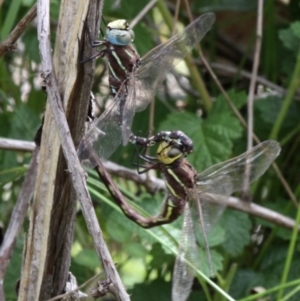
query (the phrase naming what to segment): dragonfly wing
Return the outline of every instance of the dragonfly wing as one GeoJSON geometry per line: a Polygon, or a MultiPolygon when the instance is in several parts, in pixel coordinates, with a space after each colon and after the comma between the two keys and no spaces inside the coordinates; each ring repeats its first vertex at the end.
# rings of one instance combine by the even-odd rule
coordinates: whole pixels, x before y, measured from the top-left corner
{"type": "Polygon", "coordinates": [[[247,152],[235,158],[215,165],[198,174],[195,180],[198,193],[201,203],[205,227],[208,234],[220,217],[227,205],[229,196],[235,191],[238,191],[243,189],[245,182],[246,175],[248,175],[249,183],[253,182],[258,178],[268,169],[271,164],[280,153],[280,147],[278,142],[269,140],[261,143],[247,152]]]}
{"type": "Polygon", "coordinates": [[[251,183],[260,177],[265,172],[280,153],[280,144],[276,141],[268,140],[259,144],[255,147],[239,156],[224,162],[215,165],[207,169],[203,172],[197,175],[196,181],[202,188],[205,191],[213,193],[224,188],[216,186],[221,182],[217,179],[222,179],[225,186],[229,183],[225,181],[229,181],[232,188],[231,194],[232,192],[242,190],[244,186],[245,177],[249,177],[249,183],[251,183]]]}
{"type": "Polygon", "coordinates": [[[122,139],[123,145],[127,145],[128,142],[132,131],[131,131],[133,119],[135,114],[136,102],[136,90],[134,77],[133,72],[130,78],[128,87],[129,90],[128,95],[126,99],[124,108],[123,112],[122,129],[122,139]]]}
{"type": "Polygon", "coordinates": [[[90,129],[84,137],[80,143],[77,152],[79,157],[83,164],[91,168],[95,167],[95,164],[90,161],[90,154],[89,147],[91,147],[101,160],[105,160],[109,158],[119,145],[122,139],[122,129],[118,118],[119,114],[119,109],[117,103],[114,99],[108,107],[101,115],[92,125],[90,129]]]}
{"type": "Polygon", "coordinates": [[[190,265],[196,266],[198,270],[200,265],[197,248],[192,219],[190,208],[187,202],[184,213],[183,226],[180,240],[179,244],[178,253],[176,258],[175,265],[173,273],[172,290],[172,301],[186,301],[191,291],[192,286],[195,273],[190,265]]]}
{"type": "Polygon", "coordinates": [[[212,13],[206,13],[198,18],[188,26],[187,26],[183,32],[174,36],[167,42],[158,46],[145,55],[142,59],[137,76],[138,86],[140,87],[137,104],[137,111],[141,111],[145,109],[147,105],[151,102],[156,91],[164,79],[167,72],[171,70],[171,68],[178,64],[205,35],[210,29],[215,20],[215,15],[212,13]]]}

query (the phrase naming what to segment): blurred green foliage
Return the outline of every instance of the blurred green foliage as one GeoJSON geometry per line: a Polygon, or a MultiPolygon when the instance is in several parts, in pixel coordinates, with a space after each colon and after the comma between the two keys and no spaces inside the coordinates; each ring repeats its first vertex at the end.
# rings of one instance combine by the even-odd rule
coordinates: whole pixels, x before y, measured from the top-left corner
{"type": "MultiPolygon", "coordinates": [[[[212,259],[217,275],[213,280],[234,298],[246,300],[253,288],[259,286],[267,290],[300,279],[299,239],[296,244],[287,283],[280,283],[291,238],[291,231],[239,211],[226,210],[219,223],[209,235],[212,259]],[[251,238],[257,225],[263,225],[262,242],[259,244],[251,238]]],[[[171,281],[177,243],[180,237],[181,219],[169,225],[148,230],[142,229],[124,216],[95,174],[90,172],[88,182],[99,221],[109,248],[133,300],[170,300],[171,281]]],[[[223,96],[202,67],[198,66],[213,100],[212,111],[206,112],[203,108],[200,98],[192,94],[174,94],[171,87],[158,94],[155,101],[153,128],[155,132],[162,130],[182,130],[194,141],[194,152],[188,159],[199,172],[212,165],[240,154],[246,150],[246,131],[229,108],[223,96]],[[184,108],[179,110],[176,104],[181,100],[186,100],[184,108]]],[[[0,137],[32,141],[39,126],[46,102],[46,94],[42,91],[39,70],[39,55],[35,24],[33,23],[21,38],[16,52],[5,54],[0,61],[0,137]]],[[[252,57],[255,39],[255,23],[251,23],[251,18],[243,20],[244,13],[256,17],[256,2],[251,0],[229,1],[216,0],[212,1],[191,1],[190,5],[195,16],[208,11],[217,12],[217,19],[213,29],[203,41],[204,51],[212,62],[222,62],[224,66],[233,65],[237,68],[236,75],[219,73],[215,70],[232,101],[243,116],[247,117],[246,107],[249,79],[242,76],[240,71],[252,72],[247,63],[252,57]],[[233,50],[237,45],[239,52],[235,61],[222,50],[225,32],[233,50]],[[239,41],[234,35],[232,24],[237,28],[243,25],[243,43],[236,45],[239,41]]],[[[270,0],[265,2],[265,18],[260,69],[258,73],[287,92],[294,70],[300,46],[300,21],[294,19],[295,0],[286,5],[270,0]]],[[[281,126],[278,139],[282,146],[282,152],[277,162],[284,176],[298,199],[300,194],[299,180],[300,176],[299,137],[300,95],[298,90],[281,126]]],[[[31,154],[0,150],[0,226],[5,229],[16,200],[31,154]]],[[[71,269],[80,284],[102,270],[80,210],[77,215],[73,248],[71,269]]],[[[262,205],[294,218],[296,210],[272,169],[257,182],[251,198],[262,205]]],[[[265,86],[263,95],[256,100],[254,106],[254,131],[261,140],[268,139],[284,100],[285,95],[271,91],[265,86]]],[[[135,209],[149,216],[158,213],[164,197],[162,192],[148,194],[145,189],[123,179],[115,178],[120,189],[135,209]]],[[[161,12],[155,6],[135,28],[135,45],[141,56],[154,47],[160,38],[159,34],[162,24],[155,24],[155,15],[161,12]]],[[[34,2],[27,0],[4,1],[0,14],[0,36],[3,41],[34,2]]],[[[149,1],[105,1],[103,19],[107,22],[119,18],[132,20],[149,1]]],[[[4,281],[7,300],[16,300],[13,287],[20,276],[23,237],[21,233],[4,281]]],[[[206,283],[196,278],[190,300],[226,300],[222,296],[209,287],[209,298],[205,291],[206,283]]],[[[149,108],[135,116],[133,132],[146,137],[149,127],[149,108]]],[[[131,167],[133,145],[119,148],[110,159],[121,165],[131,167]]],[[[54,46],[60,1],[51,1],[52,42],[54,46]]],[[[98,100],[107,96],[103,89],[108,84],[97,74],[93,90],[98,100]]],[[[199,243],[199,253],[203,262],[203,270],[208,272],[203,244],[199,243]]],[[[179,14],[179,21],[186,26],[188,22],[183,5],[179,14]]],[[[262,300],[277,300],[277,290],[262,300]]],[[[97,63],[99,68],[105,68],[105,60],[99,59],[97,63]]],[[[287,300],[299,300],[299,294],[293,293],[287,300]]],[[[170,11],[174,15],[174,3],[169,3],[170,11]]],[[[285,294],[293,290],[292,286],[285,290],[285,294]]]]}

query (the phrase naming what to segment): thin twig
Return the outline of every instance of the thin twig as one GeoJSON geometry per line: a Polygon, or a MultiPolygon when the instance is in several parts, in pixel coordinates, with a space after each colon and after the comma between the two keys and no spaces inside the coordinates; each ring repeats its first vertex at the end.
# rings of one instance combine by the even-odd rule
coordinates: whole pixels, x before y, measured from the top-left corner
{"type": "Polygon", "coordinates": [[[151,0],[139,13],[130,23],[130,27],[133,28],[134,28],[135,25],[141,21],[139,20],[143,20],[142,19],[155,4],[156,4],[157,0],[151,0]]]}
{"type": "Polygon", "coordinates": [[[0,149],[17,151],[28,152],[33,152],[36,147],[35,143],[33,142],[20,140],[5,138],[0,138],[0,149]]]}
{"type": "Polygon", "coordinates": [[[66,293],[59,295],[53,298],[46,300],[49,301],[54,301],[62,299],[69,296],[74,293],[78,291],[89,284],[100,276],[104,272],[100,272],[89,279],[75,289],[66,293]]]}
{"type": "MultiPolygon", "coordinates": [[[[263,6],[263,0],[259,0],[258,3],[257,26],[256,39],[254,54],[253,66],[251,79],[249,88],[247,106],[248,125],[247,128],[247,149],[248,151],[253,148],[253,133],[254,131],[253,126],[254,118],[253,113],[254,115],[253,109],[255,90],[257,78],[261,48],[262,32],[263,6]]],[[[247,164],[245,167],[244,181],[243,186],[243,194],[245,198],[249,195],[250,174],[251,164],[247,164]]]]}
{"type": "MultiPolygon", "coordinates": [[[[233,66],[226,65],[222,63],[213,62],[209,64],[211,65],[211,67],[216,70],[221,70],[227,72],[225,73],[235,74],[240,73],[238,74],[246,78],[251,79],[252,74],[249,72],[244,70],[240,70],[237,68],[233,66]]],[[[275,84],[262,76],[257,76],[257,83],[258,83],[267,87],[274,91],[273,94],[272,93],[272,91],[268,93],[268,92],[265,94],[275,95],[282,96],[286,94],[287,90],[275,84]]],[[[262,98],[258,95],[259,96],[254,98],[262,98]]],[[[200,66],[204,63],[200,62],[200,66]]],[[[299,101],[300,99],[300,94],[298,97],[299,101]]]]}
{"type": "Polygon", "coordinates": [[[263,0],[259,0],[258,3],[257,27],[257,29],[254,56],[252,74],[250,84],[248,95],[248,111],[247,109],[248,114],[248,118],[247,137],[248,137],[247,144],[247,150],[250,150],[253,146],[253,106],[255,90],[256,83],[257,79],[258,69],[260,61],[261,44],[262,38],[262,32],[263,10],[263,0]]]}
{"type": "Polygon", "coordinates": [[[28,26],[36,16],[37,10],[37,8],[36,3],[27,13],[23,18],[17,25],[7,38],[7,39],[0,44],[0,57],[4,55],[6,52],[10,51],[15,48],[15,43],[18,39],[21,36],[28,26]]]}

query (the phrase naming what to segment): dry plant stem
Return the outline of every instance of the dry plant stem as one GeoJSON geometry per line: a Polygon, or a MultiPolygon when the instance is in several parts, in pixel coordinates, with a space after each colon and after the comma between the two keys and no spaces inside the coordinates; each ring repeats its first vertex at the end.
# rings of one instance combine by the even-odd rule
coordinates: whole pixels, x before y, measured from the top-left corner
{"type": "MultiPolygon", "coordinates": [[[[230,66],[225,65],[221,63],[211,63],[211,67],[216,70],[223,71],[230,74],[235,74],[239,73],[242,76],[248,79],[251,79],[252,74],[244,70],[238,70],[236,67],[230,66]]],[[[275,95],[284,96],[287,92],[287,90],[271,82],[265,78],[261,76],[257,76],[257,83],[265,86],[273,90],[275,95]]],[[[202,65],[202,63],[199,64],[202,65]]],[[[272,92],[270,93],[269,91],[270,95],[272,92]]],[[[299,96],[298,97],[300,100],[299,96]]]]}
{"type": "MultiPolygon", "coordinates": [[[[38,3],[38,34],[40,42],[40,49],[43,77],[46,83],[49,104],[52,110],[53,115],[57,128],[60,140],[62,142],[62,148],[68,167],[72,183],[76,192],[76,196],[80,201],[84,217],[93,239],[96,251],[102,263],[107,276],[114,283],[114,294],[118,300],[130,300],[126,292],[115,267],[102,235],[102,233],[86,186],[85,177],[85,173],[82,168],[80,163],[71,137],[70,132],[66,119],[53,67],[51,48],[49,37],[50,33],[49,18],[49,0],[40,0],[38,3]]],[[[36,279],[35,285],[40,286],[39,279],[36,279]]],[[[34,289],[31,284],[27,290],[34,289]]],[[[37,300],[37,294],[31,300],[37,300]]]]}
{"type": "Polygon", "coordinates": [[[64,294],[62,294],[48,300],[46,301],[53,301],[60,300],[67,297],[83,288],[98,278],[104,272],[101,272],[97,274],[89,279],[79,286],[74,290],[64,294]]]}
{"type": "Polygon", "coordinates": [[[252,73],[249,90],[248,95],[248,100],[247,104],[248,108],[247,113],[248,111],[248,124],[247,131],[248,133],[247,150],[250,150],[253,146],[253,106],[257,76],[260,59],[262,32],[263,8],[263,0],[259,0],[258,3],[257,27],[256,39],[253,66],[252,73]]]}
{"type": "MultiPolygon", "coordinates": [[[[66,159],[71,181],[75,190],[77,199],[79,199],[88,228],[92,236],[97,254],[102,262],[108,278],[114,283],[114,292],[118,300],[129,300],[128,296],[119,277],[104,241],[85,182],[85,174],[82,169],[75,150],[66,119],[58,86],[53,67],[51,48],[49,38],[50,32],[49,23],[49,0],[41,1],[38,2],[38,34],[40,41],[40,50],[42,65],[43,77],[46,83],[48,98],[48,102],[54,118],[57,128],[59,137],[62,144],[63,152],[66,159]]],[[[35,260],[41,251],[37,247],[47,246],[47,241],[43,240],[31,250],[26,250],[31,253],[26,256],[26,267],[27,275],[23,275],[21,283],[22,292],[20,290],[19,300],[38,300],[41,281],[41,276],[43,273],[44,263],[45,259],[39,257],[35,260]]],[[[28,241],[34,241],[44,234],[47,240],[48,234],[39,229],[32,229],[32,224],[30,231],[32,234],[28,241]]],[[[49,171],[49,166],[46,166],[45,171],[49,171]]],[[[46,209],[51,210],[51,207],[46,209]]],[[[37,215],[35,222],[38,218],[37,215]]]]}
{"type": "Polygon", "coordinates": [[[133,28],[134,28],[135,25],[141,21],[139,20],[143,20],[142,19],[155,4],[156,4],[157,0],[151,0],[140,12],[130,23],[130,27],[133,28]]]}
{"type": "MultiPolygon", "coordinates": [[[[249,90],[248,94],[247,107],[248,120],[247,133],[247,150],[253,149],[253,134],[254,130],[253,128],[254,114],[253,109],[255,90],[256,85],[260,54],[261,49],[262,31],[263,6],[263,0],[259,0],[258,3],[257,26],[256,39],[254,54],[253,66],[252,73],[249,90]]],[[[246,198],[249,193],[249,187],[250,169],[251,167],[249,163],[245,167],[244,181],[243,186],[243,193],[246,198]]]]}
{"type": "MultiPolygon", "coordinates": [[[[37,169],[37,159],[39,151],[37,147],[34,151],[30,164],[30,166],[27,172],[22,185],[16,204],[14,208],[7,228],[4,237],[3,241],[0,247],[0,291],[3,291],[3,284],[5,273],[11,257],[16,240],[25,218],[31,200],[33,195],[34,187],[36,179],[37,169]]],[[[0,298],[0,300],[5,300],[3,299],[0,298]]]]}
{"type": "Polygon", "coordinates": [[[129,298],[120,279],[111,257],[104,240],[102,234],[86,185],[85,178],[85,172],[83,171],[75,149],[73,143],[63,109],[61,106],[61,101],[51,60],[51,48],[49,40],[49,12],[44,8],[49,6],[49,1],[40,1],[40,9],[39,14],[41,18],[41,26],[39,34],[41,38],[40,45],[40,49],[42,60],[43,72],[43,76],[47,84],[47,90],[49,97],[50,103],[56,123],[62,145],[63,152],[67,162],[69,171],[71,175],[72,183],[76,191],[77,197],[80,201],[88,228],[93,238],[97,253],[102,262],[108,278],[114,283],[116,291],[116,298],[122,300],[129,300],[129,298]]]}
{"type": "Polygon", "coordinates": [[[176,34],[176,23],[178,20],[179,11],[180,5],[181,0],[177,0],[176,3],[175,15],[173,19],[174,21],[172,32],[172,36],[176,34]]]}
{"type": "Polygon", "coordinates": [[[18,151],[28,152],[32,152],[35,150],[36,146],[34,142],[18,140],[14,139],[2,138],[0,138],[0,149],[18,151]]]}
{"type": "Polygon", "coordinates": [[[4,55],[6,52],[11,51],[15,47],[14,45],[15,43],[28,26],[36,16],[37,8],[36,3],[28,12],[18,24],[5,41],[3,41],[0,45],[0,57],[4,55]]]}

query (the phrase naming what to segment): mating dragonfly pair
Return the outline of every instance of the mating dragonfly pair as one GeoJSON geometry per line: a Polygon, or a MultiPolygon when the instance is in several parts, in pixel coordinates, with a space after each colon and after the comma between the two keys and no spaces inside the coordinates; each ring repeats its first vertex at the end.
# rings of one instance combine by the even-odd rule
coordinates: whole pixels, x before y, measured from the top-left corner
{"type": "Polygon", "coordinates": [[[172,300],[177,301],[187,300],[193,282],[194,274],[188,262],[200,269],[199,259],[195,232],[201,230],[206,245],[208,260],[211,266],[210,254],[207,241],[207,234],[226,206],[228,198],[233,192],[243,189],[245,174],[249,184],[262,175],[278,155],[280,151],[278,143],[274,141],[266,141],[240,156],[213,166],[199,174],[185,158],[193,151],[193,143],[190,138],[180,131],[168,132],[164,131],[147,138],[134,136],[131,132],[131,126],[135,112],[143,110],[151,102],[158,87],[163,80],[165,74],[187,54],[202,38],[210,28],[215,19],[214,14],[208,13],[198,18],[180,34],[173,37],[165,44],[158,46],[141,59],[130,44],[134,36],[127,23],[120,20],[108,24],[107,33],[107,40],[96,42],[94,46],[104,46],[102,50],[92,57],[106,56],[108,60],[110,87],[114,100],[95,123],[79,145],[78,153],[82,162],[88,162],[89,167],[95,167],[100,177],[123,212],[128,218],[145,228],[166,224],[173,221],[184,213],[183,228],[174,270],[173,281],[172,300]],[[101,160],[107,159],[122,141],[124,145],[129,141],[140,147],[138,156],[144,163],[144,169],[139,173],[151,170],[159,170],[165,179],[166,187],[166,196],[160,213],[156,216],[149,218],[142,216],[130,206],[103,166],[101,160]],[[155,157],[145,155],[145,151],[154,145],[158,145],[155,157]]]}

